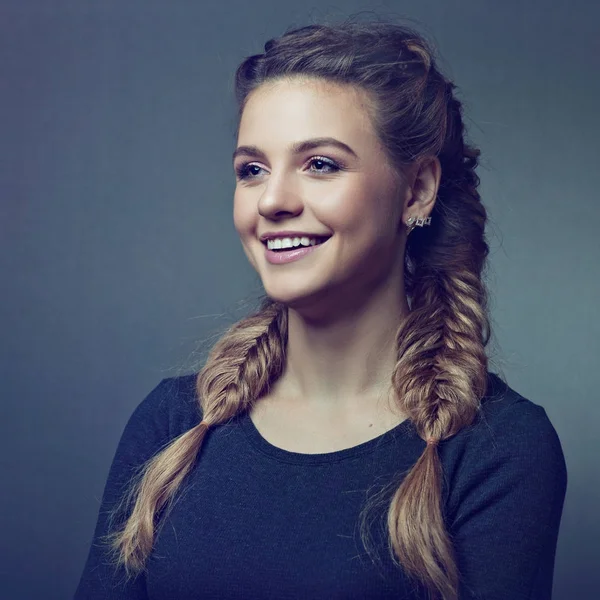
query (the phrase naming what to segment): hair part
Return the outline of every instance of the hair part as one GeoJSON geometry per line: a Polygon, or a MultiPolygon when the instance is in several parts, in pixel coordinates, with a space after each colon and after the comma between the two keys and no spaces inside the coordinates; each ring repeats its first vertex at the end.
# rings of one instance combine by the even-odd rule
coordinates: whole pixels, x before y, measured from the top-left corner
{"type": "MultiPolygon", "coordinates": [[[[265,43],[264,53],[248,56],[235,73],[235,91],[240,117],[251,93],[263,86],[290,77],[308,77],[364,90],[369,101],[366,107],[391,164],[401,172],[403,168],[429,155],[440,159],[442,174],[430,228],[417,228],[407,239],[405,255],[405,291],[411,310],[396,332],[397,359],[391,378],[397,402],[424,440],[432,437],[443,442],[474,421],[486,390],[488,364],[485,349],[490,337],[487,294],[482,275],[489,249],[485,239],[486,212],[478,192],[478,149],[466,143],[461,104],[454,94],[456,86],[440,73],[433,48],[413,28],[386,22],[346,23],[338,25],[314,25],[293,29],[265,43]]],[[[214,427],[249,409],[283,373],[286,357],[287,333],[287,307],[264,296],[259,310],[230,327],[215,344],[197,378],[197,395],[205,423],[214,427]]],[[[435,598],[457,600],[460,576],[450,536],[445,526],[442,493],[442,466],[436,446],[429,444],[386,501],[389,550],[394,560],[435,598]]],[[[175,439],[145,464],[126,497],[124,527],[107,537],[119,563],[130,573],[141,571],[154,543],[158,525],[200,453],[207,426],[203,422],[175,439]]],[[[361,515],[361,537],[367,546],[366,513],[378,500],[370,499],[361,515]]]]}

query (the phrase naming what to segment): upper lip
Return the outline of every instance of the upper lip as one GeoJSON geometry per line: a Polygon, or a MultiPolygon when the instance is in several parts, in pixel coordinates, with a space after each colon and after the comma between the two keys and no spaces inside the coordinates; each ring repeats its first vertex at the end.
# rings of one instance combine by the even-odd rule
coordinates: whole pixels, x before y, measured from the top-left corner
{"type": "Polygon", "coordinates": [[[270,239],[276,238],[287,237],[291,238],[298,237],[318,238],[327,237],[331,236],[328,234],[318,234],[296,231],[284,230],[286,231],[269,232],[265,233],[260,236],[260,240],[264,242],[270,239]]]}

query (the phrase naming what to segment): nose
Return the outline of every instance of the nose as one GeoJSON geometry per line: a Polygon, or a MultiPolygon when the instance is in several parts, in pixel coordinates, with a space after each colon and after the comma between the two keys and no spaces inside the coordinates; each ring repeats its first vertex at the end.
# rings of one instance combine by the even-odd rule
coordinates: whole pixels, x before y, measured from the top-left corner
{"type": "Polygon", "coordinates": [[[262,193],[259,199],[258,206],[258,211],[260,215],[267,219],[276,219],[284,216],[297,215],[301,213],[303,209],[303,203],[301,195],[289,177],[287,179],[283,173],[278,176],[271,175],[269,180],[262,193]]]}

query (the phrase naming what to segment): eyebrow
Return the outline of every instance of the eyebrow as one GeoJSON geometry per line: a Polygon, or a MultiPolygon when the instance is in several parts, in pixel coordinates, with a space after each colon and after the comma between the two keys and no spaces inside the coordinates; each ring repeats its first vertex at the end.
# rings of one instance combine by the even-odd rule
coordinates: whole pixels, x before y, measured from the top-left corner
{"type": "MultiPolygon", "coordinates": [[[[333,137],[319,137],[297,142],[291,145],[290,150],[293,154],[299,154],[313,149],[317,147],[326,146],[333,146],[345,151],[358,159],[357,154],[353,151],[351,147],[333,137]]],[[[266,159],[266,154],[256,146],[250,145],[245,146],[240,146],[233,152],[232,161],[238,156],[243,155],[256,156],[262,160],[266,159]]]]}

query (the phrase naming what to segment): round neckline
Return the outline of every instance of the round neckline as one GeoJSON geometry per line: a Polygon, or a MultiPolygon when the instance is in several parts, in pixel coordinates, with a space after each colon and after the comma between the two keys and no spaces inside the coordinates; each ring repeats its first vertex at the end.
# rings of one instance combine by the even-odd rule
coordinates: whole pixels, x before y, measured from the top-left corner
{"type": "Polygon", "coordinates": [[[283,462],[299,464],[312,464],[331,463],[352,458],[372,452],[381,447],[388,444],[399,437],[407,437],[414,433],[414,428],[410,420],[406,419],[397,425],[376,437],[351,447],[335,451],[323,453],[304,453],[287,450],[274,445],[264,438],[250,417],[250,411],[246,411],[239,416],[239,424],[251,443],[261,452],[283,462]]]}

